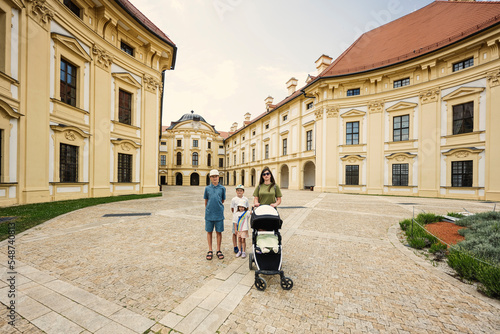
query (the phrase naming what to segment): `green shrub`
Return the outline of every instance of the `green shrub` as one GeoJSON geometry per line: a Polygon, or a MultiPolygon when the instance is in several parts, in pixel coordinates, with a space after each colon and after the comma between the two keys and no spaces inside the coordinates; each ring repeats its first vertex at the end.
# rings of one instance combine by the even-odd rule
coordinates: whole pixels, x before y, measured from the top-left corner
{"type": "Polygon", "coordinates": [[[447,250],[447,245],[440,242],[437,242],[432,244],[429,250],[429,252],[433,254],[437,252],[443,252],[447,250]]]}
{"type": "Polygon", "coordinates": [[[483,264],[479,269],[477,275],[478,280],[484,285],[480,289],[486,294],[491,297],[500,297],[500,267],[483,264]]]}
{"type": "Polygon", "coordinates": [[[438,215],[436,215],[433,213],[421,213],[417,215],[416,220],[416,221],[422,225],[426,225],[432,223],[438,222],[443,220],[443,217],[438,215]]]}
{"type": "Polygon", "coordinates": [[[414,237],[412,238],[408,238],[408,244],[413,248],[418,249],[422,249],[428,246],[429,242],[430,241],[426,238],[422,237],[414,237]]]}
{"type": "Polygon", "coordinates": [[[469,281],[472,281],[477,279],[476,275],[478,267],[478,261],[470,254],[464,250],[462,251],[455,247],[450,249],[448,256],[448,265],[452,268],[463,278],[469,281]]]}
{"type": "Polygon", "coordinates": [[[500,221],[500,212],[497,212],[489,211],[487,212],[479,213],[469,216],[463,218],[456,221],[455,223],[460,226],[469,227],[473,225],[477,224],[483,221],[500,221]]]}
{"type": "Polygon", "coordinates": [[[411,228],[412,220],[410,219],[406,219],[400,222],[399,223],[400,226],[403,231],[406,231],[411,228]]]}
{"type": "Polygon", "coordinates": [[[448,211],[447,216],[458,218],[462,218],[465,217],[463,214],[454,212],[449,212],[448,211]]]}

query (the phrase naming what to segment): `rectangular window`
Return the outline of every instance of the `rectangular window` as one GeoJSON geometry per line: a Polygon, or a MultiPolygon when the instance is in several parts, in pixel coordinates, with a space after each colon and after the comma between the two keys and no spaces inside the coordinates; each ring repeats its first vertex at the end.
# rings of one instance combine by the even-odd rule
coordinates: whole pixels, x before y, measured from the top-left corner
{"type": "Polygon", "coordinates": [[[256,148],[252,149],[252,162],[255,162],[255,149],[256,148]]]}
{"type": "Polygon", "coordinates": [[[393,164],[392,167],[392,185],[395,186],[408,186],[409,164],[393,164]]]}
{"type": "Polygon", "coordinates": [[[269,129],[269,124],[266,124],[265,127],[265,129],[269,129]]]}
{"type": "Polygon", "coordinates": [[[125,124],[131,125],[132,113],[132,94],[127,92],[120,89],[119,92],[119,122],[125,124]]]}
{"type": "Polygon", "coordinates": [[[288,115],[284,115],[283,118],[283,122],[287,121],[288,117],[288,115]]]}
{"type": "Polygon", "coordinates": [[[269,159],[269,144],[266,144],[265,147],[265,159],[269,159]]]}
{"type": "Polygon", "coordinates": [[[347,165],[346,168],[346,185],[359,185],[359,165],[347,165]]]}
{"type": "Polygon", "coordinates": [[[453,64],[453,72],[454,72],[470,67],[474,65],[474,58],[472,57],[470,58],[453,64]]]}
{"type": "Polygon", "coordinates": [[[473,132],[474,126],[474,118],[473,120],[474,112],[474,102],[468,102],[463,104],[453,106],[453,135],[473,132]]]}
{"type": "Polygon", "coordinates": [[[245,152],[242,152],[242,159],[241,163],[244,164],[245,162],[245,152]]]}
{"type": "Polygon", "coordinates": [[[134,49],[129,45],[122,41],[121,42],[120,47],[122,51],[123,51],[128,54],[132,56],[134,56],[134,49]]]}
{"type": "Polygon", "coordinates": [[[78,182],[78,146],[69,145],[65,144],[60,144],[60,182],[78,182]]]}
{"type": "Polygon", "coordinates": [[[452,187],[472,187],[473,183],[473,160],[467,161],[452,161],[452,187]]]}
{"type": "Polygon", "coordinates": [[[395,88],[397,88],[405,86],[410,85],[410,78],[404,78],[406,79],[402,79],[394,81],[393,86],[395,88]]]}
{"type": "Polygon", "coordinates": [[[234,165],[236,165],[237,164],[236,155],[237,154],[234,154],[233,159],[234,165]]]}
{"type": "Polygon", "coordinates": [[[118,182],[132,182],[132,155],[128,154],[126,154],[118,153],[118,182]]]}
{"type": "Polygon", "coordinates": [[[198,153],[196,152],[194,152],[192,156],[192,165],[194,166],[198,166],[198,153]]]}
{"type": "Polygon", "coordinates": [[[77,67],[71,64],[65,60],[61,58],[60,79],[60,97],[62,102],[70,105],[76,107],[77,82],[77,67]]]}
{"type": "Polygon", "coordinates": [[[287,155],[287,139],[283,139],[283,155],[287,155]]]}
{"type": "Polygon", "coordinates": [[[347,96],[351,96],[360,95],[360,88],[355,88],[357,89],[348,89],[347,92],[347,96]]]}
{"type": "Polygon", "coordinates": [[[167,146],[166,142],[161,142],[161,145],[165,146],[166,144],[167,146]]]}
{"type": "Polygon", "coordinates": [[[256,132],[255,130],[253,131],[252,132],[252,136],[255,136],[256,132]]]}
{"type": "Polygon", "coordinates": [[[70,9],[73,13],[79,17],[80,17],[80,9],[73,1],[69,0],[64,0],[63,2],[66,7],[70,9]]]}
{"type": "Polygon", "coordinates": [[[161,159],[160,164],[163,166],[167,165],[166,164],[166,155],[161,155],[161,159]]]}
{"type": "Polygon", "coordinates": [[[306,149],[307,151],[312,150],[312,130],[310,130],[306,132],[306,149]]]}
{"type": "Polygon", "coordinates": [[[195,139],[193,141],[193,147],[198,147],[198,141],[199,140],[195,139]]]}
{"type": "Polygon", "coordinates": [[[404,115],[402,116],[397,116],[393,118],[393,141],[404,141],[409,140],[409,115],[404,115]]]}
{"type": "Polygon", "coordinates": [[[208,142],[207,145],[208,145],[208,149],[211,149],[211,142],[208,142]]]}
{"type": "Polygon", "coordinates": [[[182,155],[179,151],[176,156],[176,165],[180,166],[182,163],[182,155]]]}
{"type": "Polygon", "coordinates": [[[307,110],[312,109],[314,105],[313,102],[311,102],[307,104],[306,107],[307,110]]]}
{"type": "Polygon", "coordinates": [[[211,154],[208,154],[207,159],[207,166],[209,166],[209,167],[213,164],[211,163],[212,157],[211,159],[211,154]]]}
{"type": "Polygon", "coordinates": [[[219,167],[222,168],[223,167],[223,163],[224,159],[223,158],[219,158],[219,167]]]}
{"type": "Polygon", "coordinates": [[[355,121],[357,122],[347,122],[346,125],[346,145],[355,145],[359,144],[359,121],[355,121]]]}
{"type": "Polygon", "coordinates": [[[178,139],[177,142],[177,147],[181,147],[182,145],[182,140],[178,139]]]}

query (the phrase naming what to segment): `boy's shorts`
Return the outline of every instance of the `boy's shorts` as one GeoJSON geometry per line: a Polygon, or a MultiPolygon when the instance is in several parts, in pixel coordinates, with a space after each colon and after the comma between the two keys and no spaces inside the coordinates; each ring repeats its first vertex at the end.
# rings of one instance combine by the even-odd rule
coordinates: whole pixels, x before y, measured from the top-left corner
{"type": "Polygon", "coordinates": [[[216,233],[217,232],[223,232],[224,230],[224,222],[223,220],[217,221],[210,221],[206,220],[205,224],[205,228],[206,232],[213,232],[215,226],[216,233]]]}

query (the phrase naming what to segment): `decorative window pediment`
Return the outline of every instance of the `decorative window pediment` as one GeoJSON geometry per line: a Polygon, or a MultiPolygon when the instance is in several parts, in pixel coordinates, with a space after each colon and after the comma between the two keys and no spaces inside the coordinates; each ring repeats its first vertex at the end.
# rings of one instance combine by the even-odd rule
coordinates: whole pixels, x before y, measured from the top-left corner
{"type": "Polygon", "coordinates": [[[401,162],[413,159],[418,155],[407,152],[403,152],[401,153],[394,153],[386,157],[389,160],[394,160],[398,162],[401,162]]]}
{"type": "Polygon", "coordinates": [[[3,110],[10,118],[15,118],[17,119],[21,117],[19,116],[24,116],[24,115],[17,112],[12,109],[10,105],[5,102],[1,100],[0,101],[0,116],[3,110]]]}
{"type": "Polygon", "coordinates": [[[405,102],[398,102],[393,106],[389,108],[386,109],[387,112],[393,112],[410,109],[414,110],[413,109],[419,105],[415,103],[405,102]]]}
{"type": "Polygon", "coordinates": [[[345,118],[348,117],[361,117],[365,116],[366,112],[364,112],[359,110],[353,109],[345,113],[341,114],[341,117],[345,118]]]}
{"type": "Polygon", "coordinates": [[[453,156],[453,155],[458,158],[463,158],[467,157],[472,154],[473,155],[479,154],[480,153],[484,151],[484,149],[480,149],[473,147],[469,148],[462,148],[452,149],[446,152],[441,153],[446,156],[453,156]]]}
{"type": "Polygon", "coordinates": [[[74,55],[76,55],[86,62],[90,62],[91,61],[91,57],[90,56],[83,48],[77,40],[71,37],[66,36],[55,33],[52,33],[51,36],[55,43],[60,45],[64,47],[73,52],[74,55]]]}
{"type": "Polygon", "coordinates": [[[82,130],[74,126],[56,125],[51,125],[50,128],[56,132],[67,132],[66,136],[69,140],[68,136],[69,137],[71,138],[76,132],[80,137],[84,138],[88,138],[90,135],[82,130]]]}
{"type": "Polygon", "coordinates": [[[358,161],[362,161],[367,158],[359,155],[346,155],[340,158],[342,159],[340,160],[345,161],[351,163],[360,162],[358,161]]]}
{"type": "Polygon", "coordinates": [[[116,79],[120,80],[133,86],[139,89],[142,87],[141,85],[131,74],[127,73],[113,73],[112,76],[116,79]]]}
{"type": "Polygon", "coordinates": [[[129,151],[133,148],[136,148],[134,149],[140,148],[141,145],[134,142],[134,141],[126,139],[117,139],[115,140],[111,140],[111,142],[115,145],[119,146],[125,151],[129,151]]]}
{"type": "Polygon", "coordinates": [[[447,95],[441,99],[445,101],[449,100],[466,96],[481,93],[486,88],[482,87],[462,87],[458,89],[447,95]]]}

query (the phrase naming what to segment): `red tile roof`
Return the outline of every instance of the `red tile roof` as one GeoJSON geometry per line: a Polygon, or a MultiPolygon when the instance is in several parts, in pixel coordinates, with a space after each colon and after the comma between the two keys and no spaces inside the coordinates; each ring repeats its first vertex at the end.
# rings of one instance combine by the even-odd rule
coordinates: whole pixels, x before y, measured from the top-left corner
{"type": "Polygon", "coordinates": [[[414,58],[452,44],[500,22],[500,2],[484,2],[436,1],[423,8],[363,34],[338,58],[318,76],[323,77],[343,75],[366,71],[394,64],[414,58]]]}
{"type": "Polygon", "coordinates": [[[174,42],[163,32],[152,22],[141,12],[128,0],[114,0],[119,5],[140,24],[152,33],[165,42],[170,45],[174,48],[174,53],[172,63],[172,69],[175,65],[175,63],[177,48],[174,42]]]}

